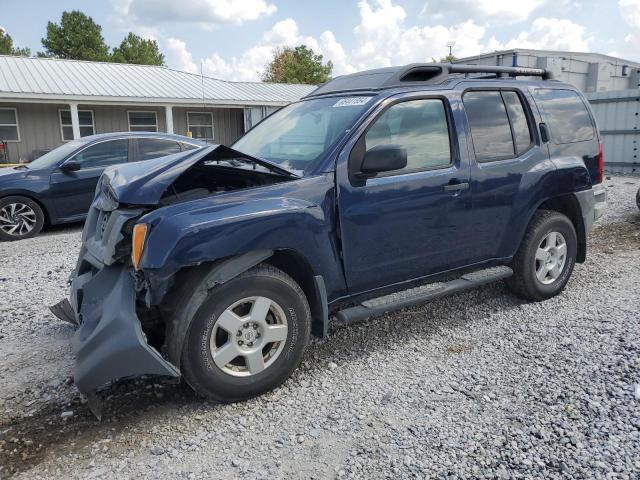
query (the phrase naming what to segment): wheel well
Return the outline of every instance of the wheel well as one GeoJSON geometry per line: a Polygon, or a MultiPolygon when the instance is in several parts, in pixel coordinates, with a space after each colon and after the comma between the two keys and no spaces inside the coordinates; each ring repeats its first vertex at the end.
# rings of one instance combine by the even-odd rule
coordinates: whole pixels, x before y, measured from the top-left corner
{"type": "Polygon", "coordinates": [[[578,243],[578,248],[576,262],[583,263],[586,259],[586,235],[584,223],[579,202],[573,194],[568,194],[549,199],[543,202],[538,208],[540,210],[552,210],[566,215],[571,221],[576,231],[578,243]]]}
{"type": "Polygon", "coordinates": [[[312,316],[312,330],[317,336],[323,331],[325,321],[324,316],[323,300],[318,294],[314,281],[314,273],[312,268],[303,256],[292,250],[276,250],[272,256],[264,262],[267,263],[281,270],[291,276],[302,289],[306,296],[312,316]]]}
{"type": "Polygon", "coordinates": [[[50,225],[50,217],[49,213],[43,203],[29,194],[17,193],[13,193],[15,194],[4,195],[0,198],[15,197],[15,196],[27,198],[35,202],[39,206],[43,213],[44,219],[44,225],[50,225]]]}

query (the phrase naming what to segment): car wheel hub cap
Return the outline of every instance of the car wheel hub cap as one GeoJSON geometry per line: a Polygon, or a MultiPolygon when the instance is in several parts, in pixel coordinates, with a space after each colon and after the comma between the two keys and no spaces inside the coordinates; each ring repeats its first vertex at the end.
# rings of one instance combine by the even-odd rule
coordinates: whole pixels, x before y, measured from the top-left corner
{"type": "Polygon", "coordinates": [[[284,311],[276,302],[266,297],[247,297],[231,305],[216,319],[209,341],[210,353],[215,365],[225,373],[234,376],[249,376],[256,375],[272,365],[284,349],[286,342],[288,330],[287,321],[284,311]]]}
{"type": "Polygon", "coordinates": [[[564,236],[558,232],[549,232],[541,241],[535,255],[534,266],[537,280],[543,284],[547,285],[552,283],[560,277],[565,267],[567,255],[567,245],[564,236]]]}
{"type": "Polygon", "coordinates": [[[0,230],[9,235],[18,237],[23,236],[31,232],[34,228],[37,220],[34,210],[28,205],[21,203],[14,203],[3,206],[0,210],[0,230]]]}

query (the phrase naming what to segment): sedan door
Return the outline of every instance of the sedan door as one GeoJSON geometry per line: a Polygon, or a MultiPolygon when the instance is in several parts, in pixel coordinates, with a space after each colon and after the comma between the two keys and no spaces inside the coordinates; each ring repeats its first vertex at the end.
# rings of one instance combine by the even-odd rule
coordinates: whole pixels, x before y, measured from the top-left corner
{"type": "Polygon", "coordinates": [[[351,293],[358,293],[452,269],[463,265],[469,255],[464,243],[468,241],[471,199],[469,193],[469,167],[459,156],[458,139],[448,98],[419,98],[415,97],[394,103],[383,111],[367,128],[355,145],[350,156],[348,174],[339,168],[339,212],[346,278],[351,293]],[[383,145],[400,146],[407,150],[407,164],[405,168],[364,179],[358,172],[361,161],[356,153],[359,148],[367,151],[383,145]]]}
{"type": "Polygon", "coordinates": [[[73,161],[78,162],[80,169],[76,171],[64,171],[59,168],[52,173],[50,179],[51,196],[57,213],[57,217],[64,221],[79,220],[86,215],[93,199],[97,183],[104,169],[109,166],[127,162],[129,157],[129,139],[121,138],[95,143],[81,150],[64,162],[73,161]]]}

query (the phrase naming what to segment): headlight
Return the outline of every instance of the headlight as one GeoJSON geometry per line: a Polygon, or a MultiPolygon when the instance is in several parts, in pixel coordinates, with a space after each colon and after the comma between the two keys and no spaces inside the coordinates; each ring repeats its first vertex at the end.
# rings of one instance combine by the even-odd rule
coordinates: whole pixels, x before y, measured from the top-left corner
{"type": "Polygon", "coordinates": [[[132,261],[135,271],[139,270],[139,265],[143,250],[148,230],[148,225],[143,223],[139,223],[134,226],[133,230],[132,241],[132,261]]]}

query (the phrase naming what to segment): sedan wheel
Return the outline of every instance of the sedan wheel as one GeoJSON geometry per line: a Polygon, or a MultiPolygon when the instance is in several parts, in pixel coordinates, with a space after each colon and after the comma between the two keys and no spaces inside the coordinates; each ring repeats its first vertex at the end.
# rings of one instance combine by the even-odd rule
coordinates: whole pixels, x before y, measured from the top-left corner
{"type": "Polygon", "coordinates": [[[0,199],[0,240],[17,240],[31,237],[37,234],[41,230],[44,223],[44,216],[42,210],[36,202],[29,198],[17,196],[13,196],[0,199]]]}

